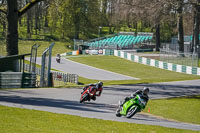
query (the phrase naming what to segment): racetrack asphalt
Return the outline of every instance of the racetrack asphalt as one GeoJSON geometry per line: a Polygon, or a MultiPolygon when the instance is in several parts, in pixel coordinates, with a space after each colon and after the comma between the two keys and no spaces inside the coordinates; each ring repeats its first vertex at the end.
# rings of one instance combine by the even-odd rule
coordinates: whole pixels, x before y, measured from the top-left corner
{"type": "Polygon", "coordinates": [[[183,81],[162,83],[150,84],[125,85],[105,86],[101,97],[97,97],[97,100],[89,102],[79,103],[80,95],[82,89],[78,88],[48,88],[36,89],[4,90],[0,90],[0,105],[30,109],[39,110],[57,113],[75,115],[85,117],[116,121],[123,122],[136,123],[141,124],[156,125],[173,128],[195,130],[200,131],[200,125],[196,124],[192,124],[159,118],[148,114],[140,113],[136,114],[133,118],[129,119],[122,117],[116,117],[115,112],[119,100],[123,100],[126,96],[130,96],[130,94],[141,88],[146,87],[150,87],[150,99],[162,98],[183,96],[184,95],[193,95],[200,94],[200,80],[194,80],[190,81],[183,81]]]}
{"type": "MultiPolygon", "coordinates": [[[[61,58],[61,63],[57,63],[55,57],[52,57],[52,62],[51,64],[52,68],[57,69],[57,70],[65,72],[65,73],[76,74],[80,76],[88,79],[103,80],[138,80],[139,78],[132,77],[116,73],[112,72],[97,68],[83,64],[79,63],[63,58],[61,58]]],[[[37,64],[41,64],[41,57],[38,57],[37,60],[37,64]]]]}

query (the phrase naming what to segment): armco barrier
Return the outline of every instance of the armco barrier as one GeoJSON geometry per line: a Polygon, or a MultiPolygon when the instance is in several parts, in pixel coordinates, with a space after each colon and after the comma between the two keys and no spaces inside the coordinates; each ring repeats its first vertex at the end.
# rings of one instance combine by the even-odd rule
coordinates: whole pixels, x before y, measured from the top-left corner
{"type": "Polygon", "coordinates": [[[32,73],[18,72],[0,72],[0,88],[35,88],[36,86],[36,74],[32,73]]]}
{"type": "Polygon", "coordinates": [[[198,75],[200,76],[200,68],[198,67],[193,67],[189,66],[181,65],[170,63],[165,62],[153,59],[143,57],[122,51],[118,50],[115,50],[114,52],[114,56],[117,56],[134,62],[155,67],[162,69],[178,72],[187,74],[198,75]]]}
{"type": "Polygon", "coordinates": [[[0,88],[21,88],[22,86],[22,81],[23,73],[21,72],[0,72],[0,88]]]}

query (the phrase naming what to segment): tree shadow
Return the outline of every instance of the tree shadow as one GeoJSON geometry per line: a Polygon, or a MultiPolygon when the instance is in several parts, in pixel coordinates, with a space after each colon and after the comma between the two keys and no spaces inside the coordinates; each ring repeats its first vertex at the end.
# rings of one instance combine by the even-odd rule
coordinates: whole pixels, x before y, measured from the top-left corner
{"type": "Polygon", "coordinates": [[[109,112],[114,110],[115,109],[114,106],[110,106],[105,104],[97,103],[79,103],[79,101],[63,100],[57,99],[41,98],[29,97],[11,96],[0,96],[0,102],[5,102],[17,104],[29,105],[38,106],[52,107],[57,108],[69,109],[81,111],[99,112],[102,113],[109,113],[109,112]]]}
{"type": "Polygon", "coordinates": [[[149,93],[150,98],[159,96],[159,98],[171,97],[188,96],[193,96],[188,98],[191,98],[200,99],[198,96],[194,97],[194,95],[199,95],[200,93],[200,86],[181,85],[175,85],[157,84],[136,84],[134,85],[122,85],[114,86],[104,87],[104,89],[117,92],[118,94],[123,93],[129,93],[131,94],[138,90],[142,90],[145,87],[149,87],[150,89],[150,95],[149,93]]]}

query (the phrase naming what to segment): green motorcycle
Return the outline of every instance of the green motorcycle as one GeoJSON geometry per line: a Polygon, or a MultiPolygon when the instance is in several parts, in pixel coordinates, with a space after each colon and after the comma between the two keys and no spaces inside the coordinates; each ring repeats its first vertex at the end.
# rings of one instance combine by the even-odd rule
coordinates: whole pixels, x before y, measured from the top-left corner
{"type": "Polygon", "coordinates": [[[117,110],[116,111],[116,116],[119,117],[124,116],[128,118],[130,118],[136,114],[137,112],[141,112],[145,107],[147,103],[146,100],[143,99],[141,95],[136,95],[135,97],[127,101],[122,105],[121,104],[119,100],[119,106],[117,110]]]}

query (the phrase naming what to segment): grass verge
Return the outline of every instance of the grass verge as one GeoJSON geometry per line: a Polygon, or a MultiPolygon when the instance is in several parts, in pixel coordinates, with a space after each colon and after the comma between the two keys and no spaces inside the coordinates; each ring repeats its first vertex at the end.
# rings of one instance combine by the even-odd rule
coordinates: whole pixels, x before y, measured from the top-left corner
{"type": "Polygon", "coordinates": [[[191,75],[180,73],[170,71],[157,68],[148,66],[141,64],[132,62],[118,57],[112,56],[85,56],[81,57],[73,58],[74,57],[68,58],[68,59],[81,63],[85,64],[99,68],[110,71],[126,75],[133,77],[139,78],[142,80],[131,80],[111,81],[106,81],[104,82],[108,85],[117,84],[126,84],[145,83],[162,82],[175,81],[186,80],[199,79],[200,77],[198,76],[191,75]]]}
{"type": "Polygon", "coordinates": [[[58,114],[40,111],[31,110],[14,108],[10,107],[0,106],[0,127],[1,131],[0,132],[13,132],[28,133],[26,132],[36,133],[40,132],[45,133],[53,133],[57,132],[62,133],[70,132],[70,133],[74,132],[83,133],[93,133],[97,132],[102,133],[112,133],[133,132],[154,133],[164,133],[168,132],[173,133],[180,133],[178,132],[185,133],[195,133],[195,131],[188,130],[184,130],[169,128],[158,126],[145,125],[117,122],[105,120],[96,119],[84,118],[77,116],[58,114]]]}
{"type": "Polygon", "coordinates": [[[173,119],[184,122],[192,123],[196,124],[200,124],[200,95],[198,96],[193,96],[187,97],[175,98],[156,100],[150,100],[144,112],[148,112],[148,108],[149,109],[151,114],[158,116],[161,116],[165,118],[173,119]]]}
{"type": "MultiPolygon", "coordinates": [[[[19,54],[31,53],[31,48],[34,44],[38,44],[41,46],[38,49],[37,54],[38,56],[42,56],[43,51],[47,48],[49,47],[52,42],[46,41],[22,41],[20,39],[18,44],[19,50],[19,54]]],[[[55,41],[54,40],[55,44],[52,50],[52,55],[55,56],[56,56],[57,53],[63,53],[72,51],[73,50],[69,49],[70,43],[68,42],[55,41]]],[[[4,43],[0,45],[0,54],[5,55],[6,55],[6,47],[5,42],[2,42],[0,43],[4,43]]]]}

